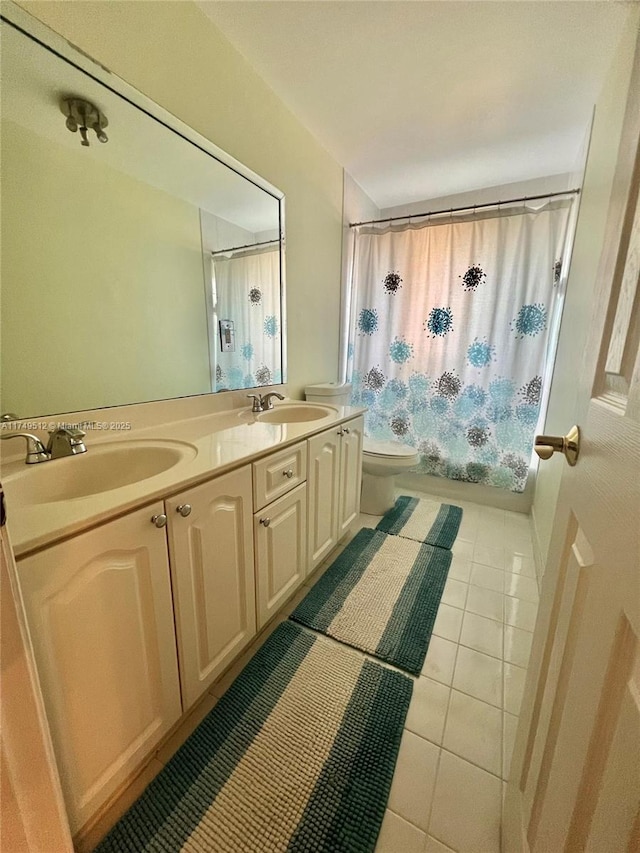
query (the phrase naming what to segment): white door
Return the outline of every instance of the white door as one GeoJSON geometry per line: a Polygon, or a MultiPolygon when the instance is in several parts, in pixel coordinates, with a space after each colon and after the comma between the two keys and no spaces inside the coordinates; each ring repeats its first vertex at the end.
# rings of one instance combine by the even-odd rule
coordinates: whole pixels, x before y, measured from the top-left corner
{"type": "Polygon", "coordinates": [[[191,706],[250,641],[256,632],[254,566],[252,528],[252,482],[250,465],[193,488],[165,502],[167,516],[182,689],[185,709],[191,706]]]}
{"type": "Polygon", "coordinates": [[[254,531],[256,551],[256,588],[258,628],[262,628],[302,583],[306,575],[307,553],[307,485],[303,483],[281,498],[265,507],[254,516],[254,531]]]}
{"type": "Polygon", "coordinates": [[[338,428],[333,428],[308,439],[308,507],[309,529],[309,560],[308,571],[312,572],[337,544],[339,486],[340,470],[341,440],[338,428]]]}
{"type": "Polygon", "coordinates": [[[637,54],[610,207],[606,239],[599,270],[597,303],[580,382],[579,424],[582,431],[582,446],[577,466],[564,472],[554,535],[561,533],[564,544],[557,567],[550,565],[544,583],[541,609],[505,807],[504,850],[537,853],[588,851],[595,853],[629,853],[640,850],[640,290],[640,215],[638,206],[640,114],[640,60],[637,54]]]}
{"type": "Polygon", "coordinates": [[[338,538],[342,538],[347,532],[352,523],[359,515],[362,477],[362,460],[364,421],[363,416],[348,422],[342,427],[342,437],[340,487],[339,505],[338,538]]]}
{"type": "Polygon", "coordinates": [[[2,641],[1,672],[2,692],[0,738],[0,800],[2,811],[0,822],[0,849],[17,853],[45,853],[50,850],[59,853],[72,853],[73,847],[37,675],[17,585],[16,569],[3,517],[0,521],[0,545],[1,631],[2,641]]]}
{"type": "Polygon", "coordinates": [[[150,516],[164,512],[160,502],[18,561],[17,571],[72,830],[76,832],[141,763],[181,715],[181,707],[169,569],[165,532],[152,524],[150,516]]]}

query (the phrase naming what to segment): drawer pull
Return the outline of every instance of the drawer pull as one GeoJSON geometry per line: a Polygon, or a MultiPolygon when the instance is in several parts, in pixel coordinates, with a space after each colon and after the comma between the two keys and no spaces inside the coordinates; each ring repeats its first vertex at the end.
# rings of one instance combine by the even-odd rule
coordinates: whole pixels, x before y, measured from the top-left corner
{"type": "Polygon", "coordinates": [[[192,510],[191,504],[181,504],[176,507],[176,511],[183,517],[189,516],[192,510]]]}
{"type": "Polygon", "coordinates": [[[270,518],[266,517],[268,518],[261,518],[258,522],[264,526],[264,527],[268,527],[270,524],[270,518]]]}
{"type": "Polygon", "coordinates": [[[290,479],[291,478],[293,477],[294,473],[292,469],[287,469],[283,471],[283,476],[285,476],[290,479]]]}
{"type": "Polygon", "coordinates": [[[350,434],[350,429],[348,427],[344,427],[343,432],[343,434],[350,434]]]}
{"type": "Polygon", "coordinates": [[[156,514],[151,517],[151,521],[157,528],[161,528],[167,525],[167,516],[164,514],[156,514]]]}

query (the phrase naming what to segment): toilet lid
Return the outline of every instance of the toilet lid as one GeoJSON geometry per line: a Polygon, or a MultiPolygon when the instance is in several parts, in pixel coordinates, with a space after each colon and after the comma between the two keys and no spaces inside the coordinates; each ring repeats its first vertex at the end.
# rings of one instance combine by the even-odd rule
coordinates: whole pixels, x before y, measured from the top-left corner
{"type": "Polygon", "coordinates": [[[396,457],[402,458],[415,456],[417,453],[416,449],[407,445],[390,441],[376,441],[365,437],[363,444],[363,452],[373,456],[396,457]]]}

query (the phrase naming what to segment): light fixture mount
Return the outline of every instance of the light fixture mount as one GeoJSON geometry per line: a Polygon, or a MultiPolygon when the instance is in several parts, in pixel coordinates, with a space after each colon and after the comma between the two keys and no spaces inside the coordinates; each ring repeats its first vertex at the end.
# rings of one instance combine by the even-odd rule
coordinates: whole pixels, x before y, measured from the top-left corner
{"type": "Polygon", "coordinates": [[[108,125],[108,119],[95,104],[85,99],[73,96],[62,99],[60,106],[62,113],[67,117],[66,126],[69,131],[74,133],[79,130],[82,138],[81,145],[86,147],[90,145],[88,131],[93,130],[100,142],[105,143],[109,140],[103,129],[108,125]]]}

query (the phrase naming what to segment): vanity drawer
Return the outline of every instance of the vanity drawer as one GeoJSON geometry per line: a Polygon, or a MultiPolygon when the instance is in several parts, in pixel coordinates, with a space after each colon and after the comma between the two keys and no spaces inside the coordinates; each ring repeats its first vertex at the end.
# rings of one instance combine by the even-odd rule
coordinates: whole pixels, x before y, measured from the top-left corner
{"type": "Polygon", "coordinates": [[[253,464],[254,511],[258,511],[272,501],[279,497],[306,480],[306,442],[302,442],[270,456],[253,464]]]}

